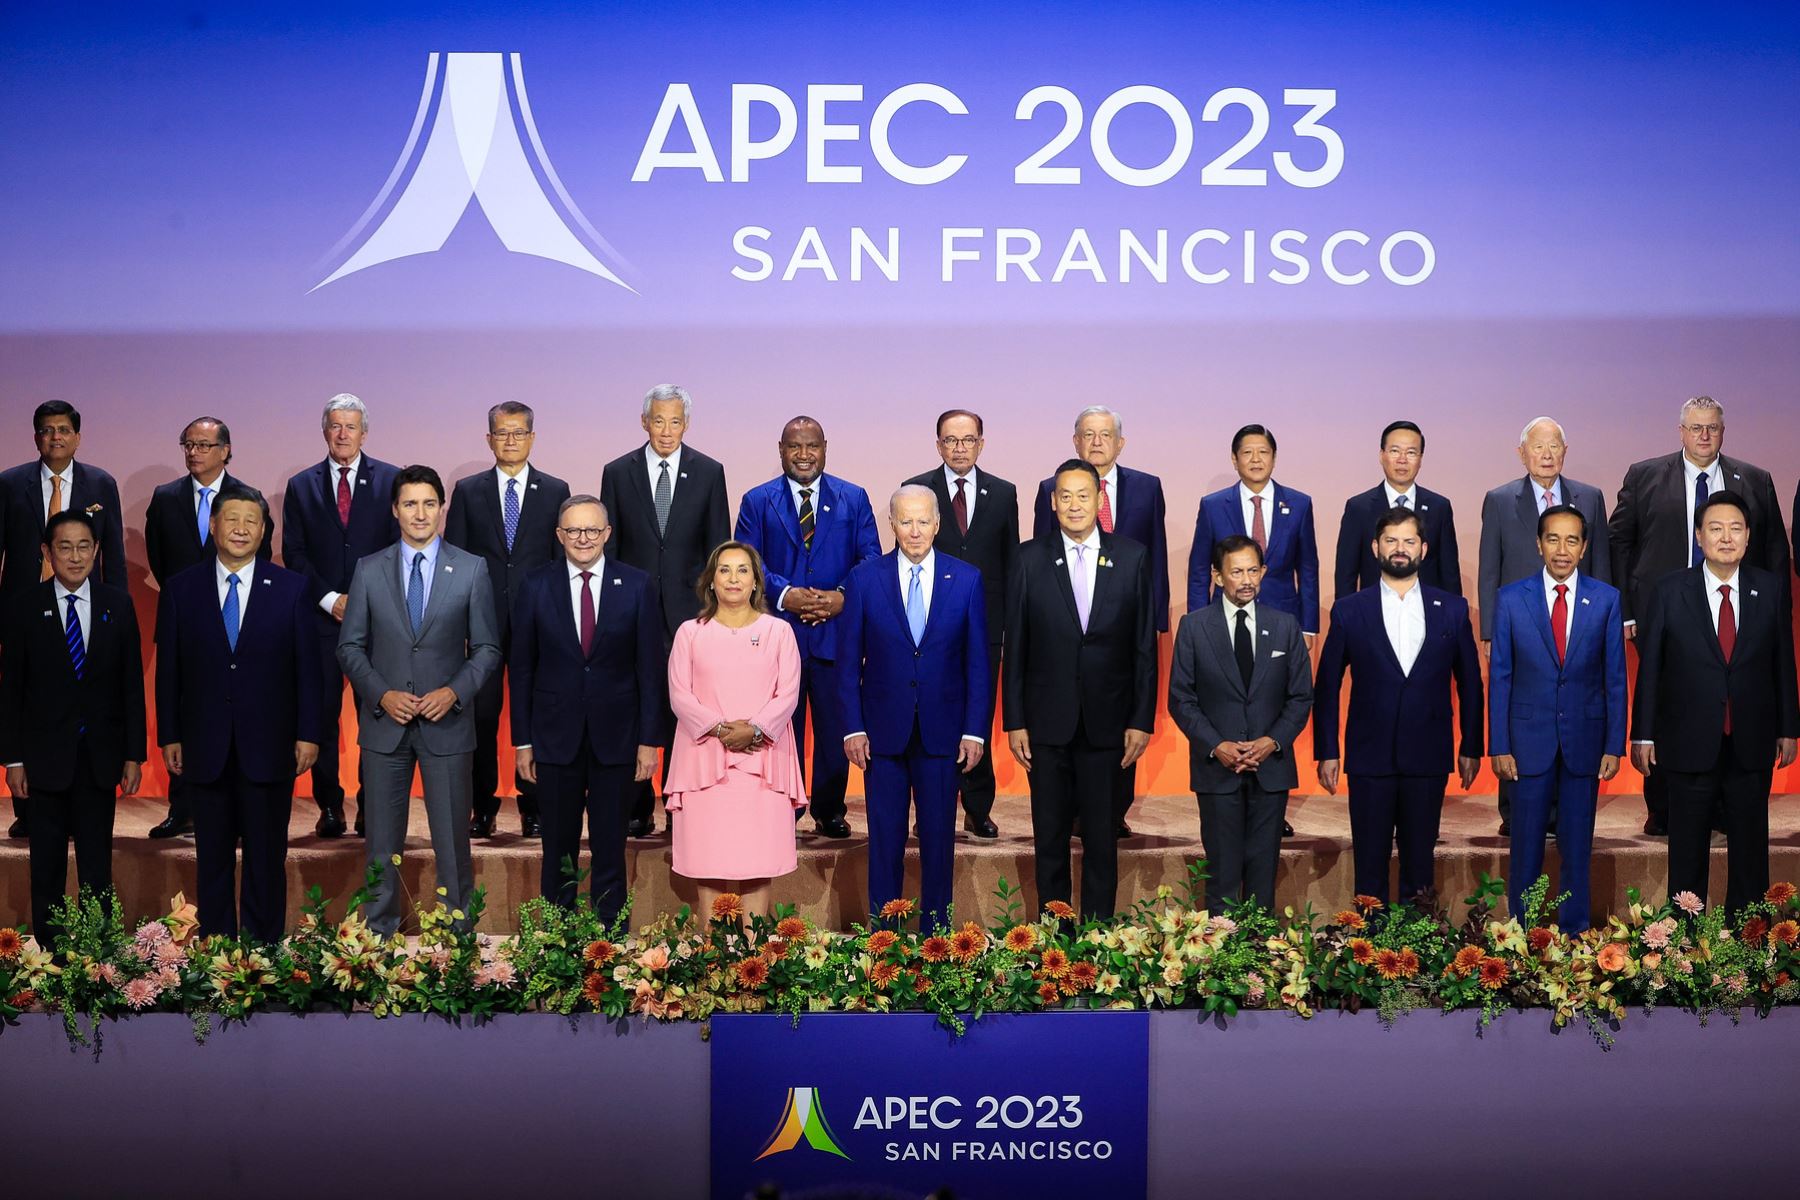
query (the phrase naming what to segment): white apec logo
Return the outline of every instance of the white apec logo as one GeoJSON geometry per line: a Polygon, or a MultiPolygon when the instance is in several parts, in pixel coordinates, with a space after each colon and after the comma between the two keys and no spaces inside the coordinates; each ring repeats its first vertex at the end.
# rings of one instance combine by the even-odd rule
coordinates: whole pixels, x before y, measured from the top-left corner
{"type": "Polygon", "coordinates": [[[339,264],[313,290],[372,266],[441,249],[472,200],[476,201],[507,250],[561,262],[636,292],[599,258],[603,255],[625,270],[624,260],[588,222],[565,189],[549,159],[532,116],[518,53],[431,53],[419,106],[403,151],[376,198],[326,259],[339,264]],[[425,146],[409,176],[405,174],[428,118],[432,122],[425,146]],[[532,170],[533,160],[561,203],[559,211],[532,170]],[[529,161],[518,133],[521,126],[529,139],[533,158],[529,161]],[[389,209],[386,203],[404,177],[403,190],[389,209]],[[384,207],[386,216],[364,235],[384,207]],[[509,68],[513,89],[510,97],[506,83],[509,68]]]}

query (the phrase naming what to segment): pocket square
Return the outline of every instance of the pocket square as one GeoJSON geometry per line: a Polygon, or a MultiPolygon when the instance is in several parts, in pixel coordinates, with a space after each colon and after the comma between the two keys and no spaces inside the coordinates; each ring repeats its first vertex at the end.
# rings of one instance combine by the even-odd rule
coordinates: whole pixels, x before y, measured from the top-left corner
{"type": "Polygon", "coordinates": [[[1283,650],[1271,650],[1270,655],[1271,659],[1275,658],[1284,657],[1287,652],[1283,650]]]}

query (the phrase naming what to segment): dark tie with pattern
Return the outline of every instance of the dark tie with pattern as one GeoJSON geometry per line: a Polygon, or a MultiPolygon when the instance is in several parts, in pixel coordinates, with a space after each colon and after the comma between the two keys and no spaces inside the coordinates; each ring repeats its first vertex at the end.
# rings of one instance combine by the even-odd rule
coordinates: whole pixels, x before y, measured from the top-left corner
{"type": "Polygon", "coordinates": [[[659,535],[666,534],[666,528],[672,501],[672,483],[670,478],[668,461],[664,458],[659,465],[659,473],[654,494],[654,504],[659,535]]]}
{"type": "Polygon", "coordinates": [[[65,628],[66,641],[74,674],[78,680],[84,678],[85,664],[85,645],[76,607],[78,598],[73,592],[67,595],[67,616],[65,628]]]}
{"type": "Polygon", "coordinates": [[[503,528],[506,547],[510,554],[513,548],[517,532],[521,511],[520,500],[517,490],[517,478],[508,479],[503,508],[503,528]]]}
{"type": "Polygon", "coordinates": [[[592,571],[583,571],[579,573],[582,581],[582,599],[579,617],[579,636],[583,658],[588,657],[592,651],[596,621],[596,612],[592,587],[592,571]]]}
{"type": "Polygon", "coordinates": [[[956,490],[953,499],[953,508],[961,534],[966,536],[969,528],[969,520],[965,490],[966,479],[960,476],[956,481],[956,490]]]}
{"type": "Polygon", "coordinates": [[[815,521],[813,505],[811,500],[812,488],[802,488],[799,493],[801,500],[798,512],[798,521],[804,546],[809,552],[813,541],[815,521]]]}
{"type": "MultiPolygon", "coordinates": [[[[1252,496],[1251,500],[1253,507],[1253,521],[1251,531],[1251,537],[1260,549],[1266,552],[1267,546],[1266,525],[1262,506],[1263,502],[1263,496],[1252,496]]],[[[1244,615],[1240,612],[1240,618],[1244,615]]]]}
{"type": "MultiPolygon", "coordinates": [[[[1709,477],[1704,471],[1696,476],[1694,496],[1694,512],[1698,515],[1709,494],[1709,477]]],[[[1699,565],[1704,558],[1698,539],[1698,531],[1696,528],[1691,545],[1690,566],[1699,565]]]]}
{"type": "Polygon", "coordinates": [[[339,477],[336,496],[337,508],[340,524],[347,527],[350,516],[352,498],[351,489],[348,481],[349,467],[338,467],[339,477]]]}
{"type": "Polygon", "coordinates": [[[1247,689],[1251,681],[1254,665],[1254,646],[1252,637],[1247,624],[1247,611],[1240,608],[1235,615],[1234,649],[1238,667],[1242,681],[1247,689]]]}

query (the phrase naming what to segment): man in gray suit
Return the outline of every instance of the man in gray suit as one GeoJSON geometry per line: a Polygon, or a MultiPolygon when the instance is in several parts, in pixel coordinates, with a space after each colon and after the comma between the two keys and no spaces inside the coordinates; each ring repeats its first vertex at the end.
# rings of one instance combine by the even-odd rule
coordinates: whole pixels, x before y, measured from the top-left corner
{"type": "Polygon", "coordinates": [[[502,663],[492,591],[484,560],[441,540],[444,488],[434,469],[414,465],[398,472],[391,499],[402,541],[358,561],[349,592],[337,654],[357,700],[368,862],[382,867],[382,877],[366,910],[371,927],[380,934],[394,933],[401,920],[399,885],[391,858],[405,847],[414,769],[420,770],[439,887],[449,909],[464,912],[473,888],[470,842],[475,695],[502,663]]]}
{"type": "MultiPolygon", "coordinates": [[[[1521,432],[1518,453],[1527,475],[1486,492],[1482,508],[1478,580],[1480,633],[1484,661],[1489,651],[1499,588],[1544,570],[1537,539],[1538,519],[1547,508],[1564,505],[1576,508],[1583,516],[1591,534],[1577,568],[1583,576],[1611,583],[1611,559],[1607,531],[1607,511],[1602,491],[1562,475],[1567,446],[1563,428],[1552,417],[1540,416],[1529,422],[1521,432]]],[[[1499,781],[1500,836],[1509,836],[1513,780],[1499,781]]],[[[1552,808],[1549,828],[1555,828],[1555,814],[1552,808]]]]}
{"type": "Polygon", "coordinates": [[[1312,680],[1308,650],[1296,618],[1256,602],[1265,568],[1261,549],[1250,537],[1231,535],[1214,544],[1211,569],[1215,598],[1209,605],[1189,612],[1179,624],[1167,697],[1171,716],[1190,741],[1190,781],[1199,803],[1203,844],[1210,871],[1206,886],[1207,908],[1216,914],[1241,897],[1266,908],[1272,908],[1287,794],[1298,782],[1292,744],[1306,726],[1312,706],[1312,680]]]}

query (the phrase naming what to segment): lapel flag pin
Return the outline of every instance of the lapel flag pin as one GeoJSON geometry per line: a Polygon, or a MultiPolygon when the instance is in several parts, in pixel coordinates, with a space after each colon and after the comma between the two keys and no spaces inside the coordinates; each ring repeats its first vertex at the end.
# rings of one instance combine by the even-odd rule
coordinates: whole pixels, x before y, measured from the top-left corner
{"type": "Polygon", "coordinates": [[[830,506],[828,505],[821,505],[821,509],[823,512],[827,512],[831,511],[830,506]]]}
{"type": "MultiPolygon", "coordinates": [[[[688,474],[684,472],[679,473],[679,478],[684,479],[688,478],[688,474]]],[[[752,643],[755,644],[754,638],[752,643]]]]}
{"type": "Polygon", "coordinates": [[[614,578],[611,582],[613,586],[619,586],[622,584],[622,580],[619,578],[614,578]]]}
{"type": "Polygon", "coordinates": [[[532,482],[528,484],[528,490],[536,490],[539,486],[537,482],[532,482]]]}
{"type": "Polygon", "coordinates": [[[988,494],[988,489],[984,488],[979,488],[979,494],[984,496],[988,494]]]}
{"type": "Polygon", "coordinates": [[[1064,565],[1064,560],[1060,558],[1055,560],[1053,565],[1060,567],[1064,565]]]}
{"type": "Polygon", "coordinates": [[[1432,603],[1437,607],[1441,607],[1442,602],[1434,599],[1432,603]]]}

